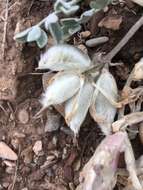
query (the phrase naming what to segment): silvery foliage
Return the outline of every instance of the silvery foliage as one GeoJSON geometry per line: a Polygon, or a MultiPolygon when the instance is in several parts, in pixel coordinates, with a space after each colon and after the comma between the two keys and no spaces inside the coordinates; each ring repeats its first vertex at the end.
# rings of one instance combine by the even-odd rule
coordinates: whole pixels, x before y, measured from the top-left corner
{"type": "Polygon", "coordinates": [[[116,108],[112,105],[112,101],[116,101],[118,96],[118,92],[116,82],[113,76],[109,72],[105,67],[96,81],[91,73],[87,71],[94,66],[90,58],[78,49],[70,45],[62,45],[56,45],[48,49],[48,51],[43,54],[39,62],[39,69],[49,69],[52,71],[57,72],[49,81],[48,86],[43,95],[41,101],[43,108],[41,109],[45,109],[51,105],[64,104],[65,113],[64,114],[65,120],[68,125],[76,136],[86,116],[89,109],[92,117],[99,125],[104,134],[107,135],[111,133],[111,125],[114,119],[116,112],[116,108]],[[106,97],[105,93],[108,93],[108,98],[106,97]],[[111,104],[109,99],[112,99],[111,104]]]}
{"type": "Polygon", "coordinates": [[[68,40],[70,36],[71,36],[80,30],[81,30],[81,26],[82,24],[87,22],[93,15],[93,14],[102,9],[109,4],[112,0],[95,0],[91,1],[90,6],[91,9],[84,12],[83,12],[79,18],[75,17],[70,17],[78,11],[80,7],[79,3],[83,1],[84,0],[57,0],[54,4],[54,12],[50,14],[40,22],[34,26],[31,27],[19,33],[14,36],[14,39],[21,43],[30,42],[36,42],[39,48],[43,48],[48,42],[48,35],[50,34],[53,38],[56,44],[58,43],[62,43],[67,40],[68,40]]]}

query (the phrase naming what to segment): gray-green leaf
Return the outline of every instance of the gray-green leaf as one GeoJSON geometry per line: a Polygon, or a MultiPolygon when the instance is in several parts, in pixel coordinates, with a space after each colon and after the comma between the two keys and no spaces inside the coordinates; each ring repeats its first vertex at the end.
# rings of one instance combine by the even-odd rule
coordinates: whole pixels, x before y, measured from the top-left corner
{"type": "Polygon", "coordinates": [[[14,36],[14,40],[18,41],[19,42],[23,43],[27,42],[27,36],[30,31],[31,31],[31,27],[27,29],[19,33],[18,33],[14,36]]]}
{"type": "Polygon", "coordinates": [[[107,5],[113,1],[114,0],[93,0],[92,2],[91,0],[90,7],[95,9],[95,10],[99,9],[100,10],[107,6],[107,5]]]}
{"type": "Polygon", "coordinates": [[[43,48],[48,42],[48,38],[46,32],[45,31],[41,29],[41,34],[40,38],[37,39],[36,42],[39,48],[43,48]]]}
{"type": "Polygon", "coordinates": [[[58,22],[57,23],[53,23],[49,24],[49,30],[52,36],[56,42],[57,44],[61,42],[62,42],[63,36],[63,34],[60,26],[58,22]]]}
{"type": "Polygon", "coordinates": [[[71,1],[67,2],[62,0],[57,0],[55,4],[54,5],[54,10],[57,12],[61,12],[67,15],[74,14],[79,8],[79,6],[75,4],[77,3],[75,1],[71,1]]]}
{"type": "Polygon", "coordinates": [[[32,27],[31,31],[29,31],[27,38],[27,42],[32,42],[38,40],[41,36],[41,28],[39,26],[35,26],[33,27],[32,27]]]}
{"type": "Polygon", "coordinates": [[[84,23],[88,22],[90,18],[94,15],[96,11],[98,11],[97,9],[95,12],[95,9],[91,9],[87,11],[86,11],[82,14],[78,20],[79,23],[84,23]]]}
{"type": "Polygon", "coordinates": [[[54,13],[50,13],[52,14],[49,14],[45,20],[45,27],[48,31],[49,28],[49,25],[52,23],[57,23],[59,19],[58,18],[56,14],[54,13]]]}
{"type": "Polygon", "coordinates": [[[81,27],[77,20],[78,19],[72,18],[67,18],[65,19],[61,19],[62,29],[64,37],[64,39],[67,39],[72,35],[77,32],[81,29],[81,27]]]}

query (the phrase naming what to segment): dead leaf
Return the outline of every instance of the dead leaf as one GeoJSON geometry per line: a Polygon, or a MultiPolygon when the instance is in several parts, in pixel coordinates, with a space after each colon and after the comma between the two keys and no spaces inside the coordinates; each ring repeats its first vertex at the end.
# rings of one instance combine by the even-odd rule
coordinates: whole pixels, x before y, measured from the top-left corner
{"type": "Polygon", "coordinates": [[[42,141],[38,140],[40,141],[36,141],[33,147],[33,150],[36,155],[38,155],[42,150],[42,141]]]}
{"type": "Polygon", "coordinates": [[[19,121],[23,124],[24,124],[28,123],[29,119],[29,114],[27,110],[23,109],[19,110],[17,115],[19,116],[17,116],[19,121]]]}
{"type": "Polygon", "coordinates": [[[122,22],[122,16],[116,15],[112,16],[107,16],[102,19],[99,23],[98,26],[100,27],[104,27],[108,29],[115,30],[119,30],[122,22]]]}
{"type": "Polygon", "coordinates": [[[17,160],[18,158],[16,153],[7,145],[3,142],[1,140],[0,145],[0,157],[4,159],[13,160],[17,160]]]}
{"type": "Polygon", "coordinates": [[[125,130],[127,126],[142,122],[143,120],[143,112],[133,112],[135,113],[128,114],[123,117],[120,119],[114,122],[112,125],[113,132],[116,132],[120,130],[125,130]]]}
{"type": "Polygon", "coordinates": [[[91,32],[89,31],[82,31],[80,34],[81,38],[87,39],[85,38],[88,38],[91,34],[91,32]]]}

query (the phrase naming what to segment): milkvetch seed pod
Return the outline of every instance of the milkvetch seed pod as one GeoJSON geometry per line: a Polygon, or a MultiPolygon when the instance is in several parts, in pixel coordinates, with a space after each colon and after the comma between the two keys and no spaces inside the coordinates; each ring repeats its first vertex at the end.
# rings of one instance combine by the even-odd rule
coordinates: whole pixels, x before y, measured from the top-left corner
{"type": "Polygon", "coordinates": [[[70,98],[77,92],[80,87],[80,83],[82,79],[83,81],[82,76],[80,79],[80,76],[74,73],[68,72],[60,72],[50,79],[49,84],[41,100],[41,102],[43,106],[43,108],[47,108],[48,106],[53,105],[60,104],[64,102],[70,98]]]}
{"type": "Polygon", "coordinates": [[[91,61],[88,55],[83,54],[80,50],[70,45],[58,45],[51,47],[49,50],[42,55],[41,56],[41,60],[40,58],[38,69],[49,69],[54,71],[71,70],[85,71],[87,69],[91,66],[91,61]]]}
{"type": "Polygon", "coordinates": [[[85,81],[85,82],[80,89],[76,95],[66,102],[65,107],[65,119],[68,125],[74,133],[75,135],[78,134],[80,128],[87,114],[89,107],[91,103],[92,98],[94,89],[91,83],[87,81],[85,81]]]}
{"type": "Polygon", "coordinates": [[[118,94],[118,92],[116,82],[114,78],[109,72],[108,70],[104,69],[103,70],[99,78],[96,83],[95,91],[94,90],[93,100],[90,109],[90,113],[94,120],[98,123],[101,128],[102,132],[106,135],[109,135],[111,132],[111,125],[114,120],[115,115],[117,110],[115,106],[110,103],[113,102],[117,102],[118,94]],[[108,99],[100,92],[98,88],[96,88],[96,87],[100,87],[108,97],[109,99],[108,99]],[[110,101],[108,100],[110,99],[110,101]]]}

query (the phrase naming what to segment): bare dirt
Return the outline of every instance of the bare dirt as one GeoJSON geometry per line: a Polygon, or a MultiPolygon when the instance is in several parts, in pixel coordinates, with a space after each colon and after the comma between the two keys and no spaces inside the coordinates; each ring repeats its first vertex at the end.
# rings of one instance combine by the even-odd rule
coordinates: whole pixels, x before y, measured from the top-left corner
{"type": "MultiPolygon", "coordinates": [[[[2,46],[0,53],[0,127],[0,140],[5,142],[18,154],[18,161],[14,162],[10,162],[10,167],[0,158],[0,189],[17,190],[74,190],[78,183],[79,173],[83,166],[90,158],[98,144],[102,140],[103,136],[97,126],[88,115],[87,118],[80,132],[78,142],[78,147],[74,145],[71,132],[67,127],[64,120],[56,110],[49,110],[50,115],[56,115],[59,119],[57,125],[61,126],[59,130],[51,133],[45,132],[45,128],[46,116],[35,120],[33,117],[40,108],[39,98],[43,90],[42,83],[42,76],[28,74],[35,71],[38,61],[40,55],[40,51],[35,44],[26,44],[24,45],[18,44],[13,40],[14,32],[23,30],[36,23],[49,14],[52,10],[52,1],[33,0],[13,0],[9,1],[9,8],[7,21],[3,20],[5,16],[6,6],[6,1],[0,0],[0,44],[3,44],[5,22],[7,22],[7,26],[6,39],[4,43],[4,50],[2,46]],[[36,155],[33,149],[34,144],[38,141],[42,142],[42,148],[36,155]],[[4,51],[4,57],[2,54],[4,51]]],[[[101,12],[92,19],[89,24],[83,27],[83,30],[90,30],[93,37],[96,36],[108,35],[110,40],[105,45],[95,48],[87,48],[91,55],[97,51],[109,52],[126,33],[129,29],[137,20],[140,16],[142,11],[138,6],[131,7],[118,5],[116,6],[110,6],[108,12],[101,12]],[[121,27],[116,31],[110,29],[98,27],[98,23],[106,16],[113,16],[115,15],[122,16],[122,20],[121,27]]],[[[126,65],[110,69],[117,81],[119,89],[123,87],[130,71],[135,63],[142,57],[143,51],[143,37],[142,39],[143,28],[141,28],[115,58],[114,61],[123,61],[126,65]]],[[[139,148],[141,144],[136,138],[133,143],[136,157],[143,153],[139,148]]],[[[79,40],[78,35],[74,35],[77,44],[85,43],[79,40]]]]}

